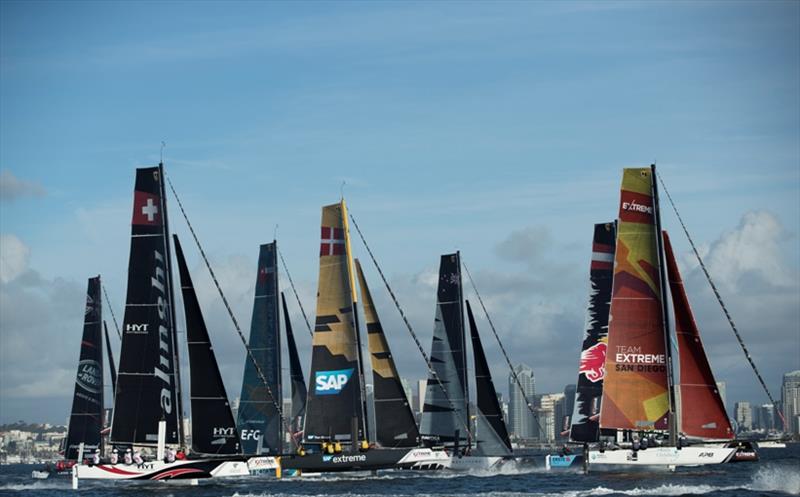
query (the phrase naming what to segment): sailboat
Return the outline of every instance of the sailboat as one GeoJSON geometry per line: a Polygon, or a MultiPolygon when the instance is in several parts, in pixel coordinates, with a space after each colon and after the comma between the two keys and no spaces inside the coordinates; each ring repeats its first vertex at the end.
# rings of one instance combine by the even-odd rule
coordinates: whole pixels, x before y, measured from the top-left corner
{"type": "Polygon", "coordinates": [[[189,346],[191,398],[193,415],[192,446],[198,455],[172,461],[165,454],[166,444],[184,449],[184,429],[171,255],[164,183],[163,164],[155,167],[137,169],[133,205],[131,248],[128,272],[128,287],[123,325],[123,335],[112,422],[111,444],[122,449],[144,447],[156,449],[156,459],[129,464],[119,463],[78,464],[73,467],[73,488],[77,488],[80,479],[149,480],[186,479],[248,475],[247,465],[238,453],[238,437],[202,316],[179,246],[177,255],[181,271],[189,346]]]}
{"type": "MultiPolygon", "coordinates": [[[[271,473],[278,467],[276,457],[284,452],[284,426],[253,361],[257,361],[269,389],[276,398],[282,399],[280,312],[278,297],[277,241],[260,245],[251,327],[238,412],[238,423],[243,451],[249,457],[248,466],[252,474],[271,473]]],[[[286,331],[292,395],[292,410],[289,417],[290,436],[295,437],[305,408],[306,389],[284,295],[280,293],[286,331]]]]}
{"type": "Polygon", "coordinates": [[[668,237],[662,235],[654,165],[649,168],[630,168],[623,171],[608,332],[599,423],[600,430],[615,430],[620,442],[609,447],[601,446],[588,451],[588,468],[628,468],[638,466],[670,468],[722,463],[731,459],[737,449],[706,443],[691,445],[684,435],[721,440],[732,438],[732,432],[682,286],[668,237]],[[667,292],[669,278],[678,338],[677,344],[680,361],[680,383],[675,385],[667,292]],[[676,398],[676,389],[683,398],[682,404],[692,408],[682,409],[676,398]]]}
{"type": "MultiPolygon", "coordinates": [[[[303,434],[304,449],[297,454],[283,456],[280,461],[282,469],[297,470],[305,473],[393,469],[436,469],[449,465],[450,457],[443,451],[417,446],[414,430],[408,424],[405,411],[401,409],[398,417],[406,420],[395,423],[394,419],[377,418],[377,439],[370,440],[367,399],[365,394],[364,363],[361,353],[360,323],[354,266],[350,243],[347,208],[343,199],[338,203],[322,207],[319,281],[315,327],[312,342],[312,359],[303,434]]],[[[409,403],[399,398],[392,380],[397,381],[396,370],[369,293],[365,290],[365,314],[372,347],[374,373],[389,382],[376,382],[380,393],[376,400],[376,413],[387,406],[409,403]]]]}
{"type": "Polygon", "coordinates": [[[431,349],[431,363],[436,375],[428,378],[421,422],[421,437],[429,444],[446,446],[453,453],[453,460],[450,470],[489,469],[512,455],[512,449],[473,315],[468,302],[467,308],[475,365],[477,398],[476,424],[474,428],[469,411],[469,393],[467,363],[467,345],[464,321],[464,301],[462,288],[460,252],[440,256],[440,263],[436,311],[431,349]],[[473,442],[476,446],[473,452],[473,442]]]}
{"type": "MultiPolygon", "coordinates": [[[[32,471],[33,478],[44,479],[52,475],[69,476],[72,472],[71,467],[85,458],[91,458],[94,453],[103,449],[102,431],[104,427],[104,373],[101,283],[100,276],[88,278],[83,331],[73,397],[67,433],[64,444],[64,459],[56,462],[54,466],[49,465],[43,470],[32,471]]],[[[107,352],[111,354],[110,344],[107,352]]],[[[112,379],[114,374],[112,362],[112,379]]]]}
{"type": "MultiPolygon", "coordinates": [[[[583,444],[584,450],[588,450],[588,445],[600,442],[599,412],[605,374],[605,361],[607,353],[609,314],[613,276],[613,266],[616,242],[616,222],[595,224],[593,232],[592,255],[590,265],[590,295],[587,309],[586,322],[579,363],[575,402],[570,418],[569,439],[573,442],[583,444]]],[[[581,467],[586,460],[586,453],[564,453],[558,455],[552,454],[547,455],[545,463],[547,469],[581,467]]]]}

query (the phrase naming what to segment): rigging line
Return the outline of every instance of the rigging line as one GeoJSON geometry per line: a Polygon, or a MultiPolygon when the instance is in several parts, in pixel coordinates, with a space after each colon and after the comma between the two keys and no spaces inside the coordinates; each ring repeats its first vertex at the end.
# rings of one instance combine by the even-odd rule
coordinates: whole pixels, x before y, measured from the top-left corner
{"type": "MultiPolygon", "coordinates": [[[[678,211],[676,205],[671,196],[663,180],[661,174],[657,174],[658,179],[662,186],[681,226],[688,240],[696,258],[720,305],[742,350],[761,385],[772,404],[777,405],[745,344],[734,322],[732,317],[724,303],[721,296],[694,243],[683,220],[678,211]]],[[[782,421],[785,431],[786,427],[786,422],[782,412],[778,409],[778,414],[782,421]]]]}
{"type": "Polygon", "coordinates": [[[468,268],[462,257],[461,261],[473,289],[481,306],[495,338],[508,365],[513,378],[521,393],[528,409],[534,417],[541,433],[545,433],[538,413],[533,404],[529,399],[523,388],[518,376],[502,343],[491,318],[468,268]]]}
{"type": "MultiPolygon", "coordinates": [[[[358,233],[360,238],[380,276],[405,324],[406,327],[425,361],[428,371],[439,386],[450,408],[455,412],[457,412],[455,405],[449,397],[442,381],[434,369],[430,359],[426,353],[397,299],[384,274],[368,244],[355,219],[351,213],[350,217],[358,233]]],[[[466,430],[466,436],[469,440],[471,436],[471,432],[467,423],[459,417],[460,422],[466,430]]]]}
{"type": "Polygon", "coordinates": [[[122,341],[122,335],[112,307],[110,303],[110,299],[107,292],[105,285],[101,285],[109,310],[111,314],[114,325],[118,336],[122,341]]]}
{"type": "Polygon", "coordinates": [[[289,271],[281,250],[276,249],[281,260],[282,264],[299,307],[309,333],[313,340],[313,332],[310,326],[310,323],[297,291],[294,283],[289,271]]]}
{"type": "MultiPolygon", "coordinates": [[[[187,224],[191,234],[208,270],[238,334],[241,341],[247,352],[249,358],[254,365],[257,373],[264,386],[269,398],[280,418],[280,423],[289,433],[293,433],[283,414],[282,407],[275,398],[263,372],[258,362],[250,349],[230,306],[222,290],[210,263],[203,249],[173,185],[170,178],[167,179],[171,190],[177,202],[181,212],[187,224]]],[[[300,449],[300,445],[292,435],[291,439],[296,448],[300,449]]]]}

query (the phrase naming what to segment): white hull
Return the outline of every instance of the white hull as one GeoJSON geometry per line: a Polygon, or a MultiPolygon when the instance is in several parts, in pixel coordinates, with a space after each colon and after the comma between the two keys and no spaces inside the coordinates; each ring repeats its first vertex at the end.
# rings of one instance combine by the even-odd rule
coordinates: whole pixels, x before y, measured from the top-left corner
{"type": "Polygon", "coordinates": [[[438,450],[426,448],[418,448],[410,451],[398,461],[397,466],[404,469],[424,470],[439,469],[446,469],[451,467],[453,460],[444,450],[438,450]]]}
{"type": "Polygon", "coordinates": [[[696,466],[725,463],[731,458],[736,450],[735,448],[700,446],[690,446],[679,449],[675,447],[653,447],[643,450],[635,451],[631,449],[608,449],[604,451],[594,450],[589,451],[589,470],[605,469],[622,470],[635,467],[650,468],[673,469],[680,466],[696,466]]]}
{"type": "Polygon", "coordinates": [[[157,480],[190,479],[242,476],[250,475],[247,462],[240,460],[195,459],[197,460],[180,460],[169,463],[161,461],[149,461],[139,465],[135,464],[102,464],[94,465],[76,464],[72,469],[73,488],[77,488],[79,481],[83,479],[112,480],[157,480]]]}
{"type": "Polygon", "coordinates": [[[279,466],[278,458],[270,456],[258,456],[256,457],[252,457],[247,460],[247,466],[248,470],[251,475],[261,475],[270,474],[274,475],[279,466]]]}
{"type": "Polygon", "coordinates": [[[452,457],[452,462],[449,469],[455,471],[484,471],[492,469],[501,464],[503,458],[499,456],[464,456],[460,457],[452,457]]]}

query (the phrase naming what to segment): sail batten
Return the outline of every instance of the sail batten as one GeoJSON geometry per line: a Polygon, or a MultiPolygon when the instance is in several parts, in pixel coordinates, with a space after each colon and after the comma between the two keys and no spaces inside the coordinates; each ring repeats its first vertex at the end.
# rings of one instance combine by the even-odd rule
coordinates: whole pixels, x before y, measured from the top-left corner
{"type": "Polygon", "coordinates": [[[84,323],[79,359],[69,423],[65,444],[65,460],[78,460],[79,445],[83,442],[85,454],[90,454],[92,450],[99,449],[101,442],[101,431],[103,427],[103,368],[103,340],[101,323],[102,307],[100,292],[101,285],[99,277],[89,278],[86,299],[84,323]]]}
{"type": "Polygon", "coordinates": [[[684,407],[691,406],[691,408],[682,408],[680,413],[681,431],[688,436],[709,439],[732,439],[734,434],[701,340],[700,333],[690,306],[668,234],[665,230],[663,237],[665,250],[667,271],[675,318],[675,324],[680,366],[680,382],[679,386],[681,402],[684,407]]]}
{"type": "Polygon", "coordinates": [[[575,402],[571,419],[570,436],[571,440],[581,442],[594,442],[599,440],[599,427],[598,418],[605,374],[605,362],[607,354],[609,314],[613,276],[613,265],[616,241],[616,224],[611,222],[595,224],[592,247],[592,257],[590,265],[590,297],[587,311],[585,331],[581,352],[575,402]]]}
{"type": "Polygon", "coordinates": [[[240,431],[242,448],[245,454],[281,454],[283,449],[283,428],[280,421],[280,416],[259,375],[253,357],[257,362],[277,403],[282,402],[281,359],[277,261],[277,245],[274,241],[260,246],[250,335],[248,346],[250,353],[245,358],[245,365],[238,412],[238,426],[240,431]]]}
{"type": "Polygon", "coordinates": [[[128,281],[122,340],[113,414],[111,441],[117,444],[156,445],[158,438],[158,424],[160,420],[166,421],[166,442],[170,444],[180,443],[181,406],[174,318],[169,241],[166,235],[166,202],[163,185],[163,172],[161,166],[137,169],[134,196],[131,235],[131,248],[128,271],[128,281]]]}
{"type": "Polygon", "coordinates": [[[377,442],[384,447],[412,447],[418,444],[419,432],[408,399],[407,399],[376,310],[359,261],[356,258],[355,263],[364,311],[364,320],[366,324],[373,376],[374,398],[377,442]]]}
{"type": "Polygon", "coordinates": [[[605,373],[600,415],[600,428],[646,430],[667,430],[670,406],[667,355],[665,340],[657,233],[653,195],[653,177],[651,168],[630,168],[624,170],[621,191],[617,240],[615,255],[605,373]]]}

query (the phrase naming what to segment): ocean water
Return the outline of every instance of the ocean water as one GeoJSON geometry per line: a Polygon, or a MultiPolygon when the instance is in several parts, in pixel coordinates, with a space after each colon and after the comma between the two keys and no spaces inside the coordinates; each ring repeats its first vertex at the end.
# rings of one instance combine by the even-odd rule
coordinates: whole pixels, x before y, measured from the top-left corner
{"type": "Polygon", "coordinates": [[[87,496],[210,497],[286,497],[290,496],[333,497],[356,496],[437,497],[470,495],[490,497],[552,496],[577,497],[602,496],[667,496],[702,495],[711,497],[734,496],[775,496],[800,495],[800,444],[793,444],[784,449],[762,449],[760,462],[720,465],[712,468],[679,470],[673,473],[600,473],[585,475],[578,473],[552,472],[534,468],[523,471],[509,471],[501,473],[386,472],[376,475],[346,475],[277,479],[269,477],[256,477],[236,479],[204,480],[194,487],[187,482],[98,482],[82,481],[80,491],[71,490],[69,479],[34,481],[29,475],[36,466],[16,465],[0,467],[0,497],[18,495],[50,497],[74,495],[87,496]]]}

